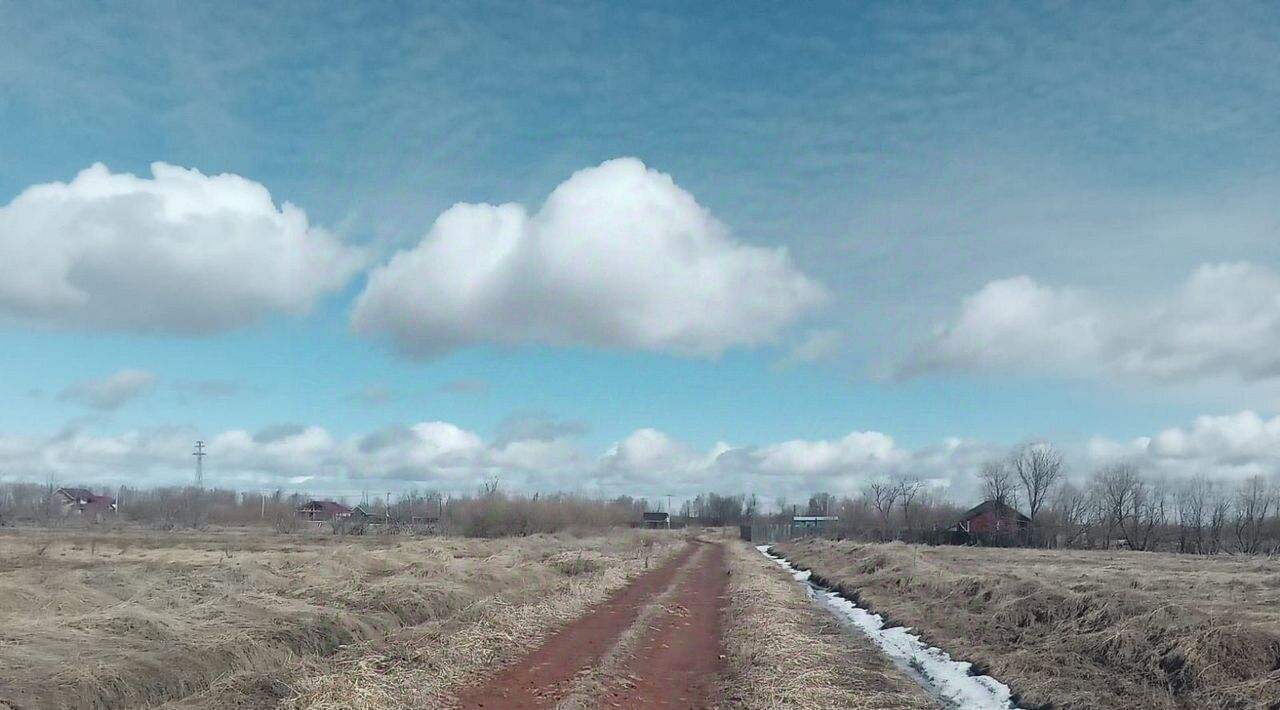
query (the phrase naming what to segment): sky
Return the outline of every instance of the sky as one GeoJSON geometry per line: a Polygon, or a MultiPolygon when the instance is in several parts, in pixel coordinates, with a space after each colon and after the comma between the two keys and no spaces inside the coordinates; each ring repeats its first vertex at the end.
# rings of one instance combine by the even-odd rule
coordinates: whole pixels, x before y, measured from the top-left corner
{"type": "Polygon", "coordinates": [[[915,475],[958,503],[973,500],[981,462],[1031,440],[1060,445],[1076,478],[1120,458],[1162,476],[1273,477],[1280,462],[1280,8],[1268,3],[523,3],[259,3],[252,7],[162,2],[35,4],[0,0],[0,479],[102,486],[189,483],[194,440],[206,440],[209,485],[354,496],[368,489],[467,492],[496,477],[507,490],[682,498],[706,490],[801,498],[814,491],[854,494],[872,480],[915,475]]]}

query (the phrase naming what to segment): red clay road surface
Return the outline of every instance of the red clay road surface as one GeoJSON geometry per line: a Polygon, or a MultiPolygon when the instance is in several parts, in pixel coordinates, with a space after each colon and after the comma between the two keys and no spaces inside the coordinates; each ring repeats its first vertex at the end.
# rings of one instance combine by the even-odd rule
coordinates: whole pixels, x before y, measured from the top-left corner
{"type": "Polygon", "coordinates": [[[462,709],[517,710],[552,708],[571,691],[575,680],[590,672],[617,643],[620,636],[635,624],[642,610],[665,592],[671,592],[653,622],[639,632],[633,655],[620,664],[624,676],[604,679],[605,690],[597,702],[599,708],[678,708],[689,710],[714,705],[720,669],[720,618],[727,576],[722,545],[697,542],[671,560],[637,579],[603,604],[550,637],[541,647],[476,687],[465,690],[457,698],[462,709]]]}

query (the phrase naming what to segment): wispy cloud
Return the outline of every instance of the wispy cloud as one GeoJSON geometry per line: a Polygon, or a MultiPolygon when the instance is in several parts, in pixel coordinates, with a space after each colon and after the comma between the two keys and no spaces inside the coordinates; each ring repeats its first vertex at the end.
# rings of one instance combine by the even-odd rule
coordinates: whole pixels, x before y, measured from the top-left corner
{"type": "Polygon", "coordinates": [[[838,330],[832,329],[809,331],[802,340],[789,350],[776,364],[780,367],[790,367],[829,360],[835,357],[842,349],[844,345],[844,338],[838,330]]]}
{"type": "Polygon", "coordinates": [[[482,395],[487,394],[490,390],[490,386],[488,382],[480,379],[455,379],[444,383],[440,388],[441,391],[452,394],[473,395],[482,395]]]}
{"type": "Polygon", "coordinates": [[[105,377],[77,382],[70,385],[61,392],[60,399],[96,409],[106,411],[118,409],[144,393],[158,379],[154,373],[141,369],[123,369],[105,377]]]}
{"type": "Polygon", "coordinates": [[[394,393],[391,388],[381,385],[370,385],[349,396],[349,399],[370,406],[377,406],[385,404],[391,401],[394,397],[394,393]]]}
{"type": "Polygon", "coordinates": [[[530,441],[550,441],[581,436],[590,431],[590,426],[585,422],[564,420],[548,412],[536,411],[523,411],[510,414],[499,423],[494,440],[495,445],[502,446],[515,442],[530,441]]]}

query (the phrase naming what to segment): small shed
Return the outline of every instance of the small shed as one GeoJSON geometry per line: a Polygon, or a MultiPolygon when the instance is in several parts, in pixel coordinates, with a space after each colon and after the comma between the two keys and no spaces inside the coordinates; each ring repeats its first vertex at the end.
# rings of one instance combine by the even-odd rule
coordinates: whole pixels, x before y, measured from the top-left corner
{"type": "Polygon", "coordinates": [[[792,523],[793,535],[801,536],[817,534],[835,525],[839,520],[838,516],[793,516],[792,523]]]}
{"type": "Polygon", "coordinates": [[[986,541],[1002,538],[1009,539],[1023,536],[1031,522],[1029,518],[1007,504],[996,500],[987,500],[963,514],[952,530],[967,541],[986,541]]]}
{"type": "Polygon", "coordinates": [[[351,517],[352,509],[345,505],[331,500],[311,500],[297,509],[298,517],[304,520],[320,522],[345,519],[351,517]]]}
{"type": "Polygon", "coordinates": [[[644,527],[648,529],[669,529],[671,526],[669,513],[665,512],[643,512],[643,519],[644,527]]]}

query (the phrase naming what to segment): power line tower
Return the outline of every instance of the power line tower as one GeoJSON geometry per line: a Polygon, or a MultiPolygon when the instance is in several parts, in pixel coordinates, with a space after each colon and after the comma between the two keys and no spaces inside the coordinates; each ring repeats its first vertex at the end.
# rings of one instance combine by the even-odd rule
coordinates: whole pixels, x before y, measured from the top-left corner
{"type": "Polygon", "coordinates": [[[208,454],[204,451],[205,445],[202,440],[198,440],[195,445],[195,450],[192,455],[196,458],[196,465],[195,484],[197,488],[203,488],[203,458],[208,454]]]}

